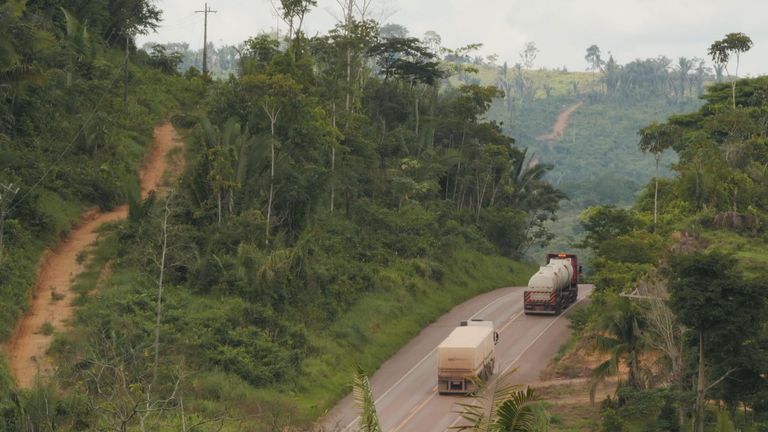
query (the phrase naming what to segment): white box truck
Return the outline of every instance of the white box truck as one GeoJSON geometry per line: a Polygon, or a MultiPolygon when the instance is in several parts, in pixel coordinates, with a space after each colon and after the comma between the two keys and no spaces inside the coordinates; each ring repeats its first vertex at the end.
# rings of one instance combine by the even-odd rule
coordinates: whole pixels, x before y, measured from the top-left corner
{"type": "Polygon", "coordinates": [[[438,394],[469,394],[477,389],[476,383],[477,379],[486,380],[493,374],[495,362],[495,345],[498,339],[498,335],[494,329],[493,322],[481,320],[462,321],[460,326],[453,330],[449,335],[437,348],[438,372],[438,394]]]}

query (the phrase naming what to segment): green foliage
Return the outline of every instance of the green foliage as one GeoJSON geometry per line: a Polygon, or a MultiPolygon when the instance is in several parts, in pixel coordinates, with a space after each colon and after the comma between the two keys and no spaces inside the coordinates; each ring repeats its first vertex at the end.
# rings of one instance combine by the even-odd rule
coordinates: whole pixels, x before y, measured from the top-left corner
{"type": "Polygon", "coordinates": [[[715,329],[729,333],[740,338],[748,336],[751,325],[761,313],[760,286],[745,280],[737,271],[735,258],[716,252],[676,256],[672,257],[670,263],[670,305],[677,314],[682,323],[695,331],[708,332],[715,329]]]}
{"type": "Polygon", "coordinates": [[[609,398],[601,402],[601,412],[603,420],[601,431],[633,431],[637,430],[661,432],[672,432],[684,430],[682,425],[680,425],[674,407],[680,400],[681,394],[671,389],[654,389],[640,390],[629,387],[619,387],[615,399],[609,398]]]}
{"type": "Polygon", "coordinates": [[[642,337],[647,323],[638,306],[624,298],[613,297],[606,308],[609,312],[599,316],[594,323],[589,336],[598,351],[608,354],[609,358],[594,369],[590,382],[590,399],[594,400],[596,386],[608,376],[617,373],[620,364],[624,364],[628,371],[627,384],[634,389],[642,389],[644,385],[640,372],[641,353],[645,350],[646,340],[642,337]]]}
{"type": "MultiPolygon", "coordinates": [[[[377,23],[349,18],[327,36],[308,39],[300,32],[301,20],[313,1],[281,2],[281,14],[293,32],[287,49],[267,35],[248,40],[239,75],[213,83],[195,73],[175,74],[181,58],[174,47],[156,47],[149,52],[133,50],[131,37],[156,26],[159,12],[147,1],[129,0],[94,4],[51,21],[51,39],[69,38],[32,60],[49,79],[3,99],[0,131],[12,144],[0,156],[1,167],[30,191],[9,219],[9,243],[35,237],[49,241],[68,228],[80,208],[92,204],[106,209],[129,201],[130,219],[114,228],[78,284],[81,306],[71,334],[58,335],[54,350],[59,360],[63,395],[79,393],[89,401],[88,409],[62,415],[97,429],[138,427],[141,415],[169,430],[179,425],[180,393],[193,416],[211,416],[219,407],[235,407],[237,416],[252,415],[255,406],[270,405],[269,413],[252,422],[279,430],[289,427],[281,414],[305,423],[340,397],[356,364],[372,371],[426,324],[469,297],[509,283],[522,284],[530,269],[497,255],[520,256],[533,244],[545,244],[563,193],[544,179],[553,166],[540,162],[503,133],[501,124],[484,119],[499,91],[493,86],[470,85],[439,92],[444,65],[419,40],[379,40],[377,23]],[[177,189],[167,231],[161,230],[162,205],[153,195],[140,203],[135,170],[150,139],[151,125],[171,114],[188,130],[187,168],[177,189]],[[155,399],[161,411],[137,414],[137,400],[155,399]],[[164,287],[162,314],[156,315],[158,274],[162,271],[164,287]],[[111,261],[112,276],[98,283],[99,266],[111,261]],[[232,390],[213,392],[210,384],[217,379],[234,385],[232,390]],[[123,83],[124,47],[129,50],[128,83],[123,83]],[[169,241],[160,261],[159,237],[169,241]],[[209,371],[197,380],[185,372],[209,371]],[[374,55],[383,68],[371,68],[374,55]],[[159,328],[159,345],[150,344],[159,328]]],[[[15,289],[9,296],[11,322],[26,298],[27,289],[15,289]]],[[[43,244],[33,245],[20,271],[5,263],[11,278],[27,271],[43,244]]],[[[35,5],[42,20],[53,9],[46,4],[35,5]]]]}
{"type": "Polygon", "coordinates": [[[537,397],[532,388],[520,389],[521,385],[511,383],[512,372],[499,377],[485,385],[481,385],[475,394],[471,395],[468,402],[461,402],[457,403],[458,414],[469,424],[456,426],[451,429],[462,431],[494,432],[509,431],[522,432],[538,430],[537,427],[541,425],[541,420],[537,417],[546,415],[546,411],[542,411],[540,407],[535,404],[537,397]]]}
{"type": "MultiPolygon", "coordinates": [[[[627,235],[637,230],[645,228],[646,224],[641,215],[631,210],[618,208],[610,206],[604,206],[590,207],[581,214],[581,224],[585,232],[585,236],[582,246],[591,248],[598,251],[603,243],[619,236],[627,235]]],[[[606,254],[607,258],[611,256],[606,254]]]]}

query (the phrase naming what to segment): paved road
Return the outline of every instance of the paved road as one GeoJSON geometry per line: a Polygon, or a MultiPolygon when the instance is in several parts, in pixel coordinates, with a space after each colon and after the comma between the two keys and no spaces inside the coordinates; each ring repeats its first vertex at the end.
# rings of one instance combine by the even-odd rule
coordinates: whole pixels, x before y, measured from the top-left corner
{"type": "MultiPolygon", "coordinates": [[[[533,315],[529,316],[523,314],[523,287],[501,288],[476,297],[456,307],[425,329],[384,364],[370,379],[382,428],[388,432],[444,432],[459,421],[458,415],[453,413],[456,403],[465,400],[461,397],[438,395],[436,385],[436,347],[452,330],[462,320],[475,317],[493,320],[500,334],[500,340],[497,346],[497,359],[496,374],[515,368],[514,380],[522,384],[537,382],[540,373],[570,335],[567,319],[563,316],[558,317],[533,315]]],[[[358,412],[349,394],[333,408],[321,421],[324,430],[349,432],[357,431],[358,412]]],[[[592,292],[592,285],[580,285],[579,303],[592,292]]]]}

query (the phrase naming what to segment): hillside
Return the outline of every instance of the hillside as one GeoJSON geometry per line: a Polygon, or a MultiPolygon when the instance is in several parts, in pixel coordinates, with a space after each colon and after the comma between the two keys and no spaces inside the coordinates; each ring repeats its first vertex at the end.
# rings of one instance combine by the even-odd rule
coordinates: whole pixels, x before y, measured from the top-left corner
{"type": "Polygon", "coordinates": [[[522,163],[525,155],[497,125],[482,119],[496,95],[493,87],[468,85],[443,93],[436,91],[449,70],[417,40],[392,41],[369,37],[348,25],[332,36],[296,37],[283,43],[267,36],[250,39],[241,62],[242,75],[218,82],[194,72],[178,74],[179,58],[157,49],[151,53],[136,49],[130,37],[115,42],[110,35],[151,29],[159,17],[150,2],[131,2],[145,13],[140,24],[105,2],[84,11],[68,0],[56,5],[14,2],[12,31],[29,31],[37,21],[47,46],[36,46],[37,38],[12,40],[19,56],[1,64],[8,73],[19,58],[46,78],[29,77],[1,104],[4,169],[22,192],[8,213],[4,275],[2,330],[9,336],[33,289],[37,258],[66,234],[85,209],[96,205],[106,210],[128,203],[128,219],[99,228],[97,245],[74,252],[74,261],[85,266],[66,299],[44,286],[40,303],[73,302],[76,311],[65,326],[53,321],[31,330],[55,338],[51,349],[37,362],[45,364],[39,377],[13,376],[1,361],[0,429],[40,430],[54,424],[59,430],[128,429],[152,426],[175,430],[191,423],[240,431],[309,424],[348,389],[349,378],[359,365],[371,371],[431,321],[467,298],[502,286],[523,284],[533,268],[514,259],[543,233],[530,227],[554,216],[561,193],[541,178],[545,171],[524,169],[514,175],[508,168],[522,163]],[[186,144],[186,166],[177,183],[169,183],[167,193],[141,196],[137,172],[149,144],[153,125],[170,117],[186,144]],[[367,79],[359,81],[347,77],[346,65],[367,79]],[[363,47],[346,53],[351,40],[363,47]]]}
{"type": "MultiPolygon", "coordinates": [[[[628,378],[599,408],[606,431],[640,428],[651,411],[652,431],[704,421],[704,402],[716,399],[729,408],[712,415],[752,426],[766,422],[765,318],[764,221],[767,213],[766,79],[741,80],[731,101],[728,84],[703,88],[710,79],[703,62],[687,69],[661,57],[616,65],[612,58],[591,74],[489,65],[467,54],[448,54],[419,39],[382,35],[380,24],[349,12],[328,34],[309,36],[292,30],[280,40],[265,32],[218,56],[219,71],[237,70],[239,74],[215,79],[191,68],[180,74],[185,58],[160,48],[148,52],[135,46],[136,36],[158,27],[161,12],[149,1],[96,2],[11,0],[0,6],[0,311],[0,340],[6,342],[35,295],[36,268],[47,249],[82,233],[74,224],[88,214],[105,213],[120,220],[85,230],[99,241],[70,251],[68,261],[79,275],[64,270],[70,319],[25,325],[21,338],[54,340],[25,355],[44,365],[35,379],[0,359],[0,430],[162,430],[281,431],[306,429],[349,389],[352,375],[375,369],[421,329],[460,302],[502,286],[523,285],[535,267],[524,258],[543,249],[573,249],[574,239],[593,256],[586,268],[596,288],[589,307],[573,311],[572,326],[582,341],[571,346],[603,348],[593,383],[620,369],[628,378]],[[185,144],[185,161],[173,170],[162,193],[143,193],[138,176],[156,125],[170,120],[185,144]],[[663,152],[662,179],[655,178],[654,156],[639,152],[638,142],[663,152]],[[621,294],[666,300],[642,305],[621,294]]],[[[66,299],[43,278],[35,301],[48,307],[66,299]]],[[[304,11],[283,10],[289,23],[301,22],[304,11]]]]}
{"type": "MultiPolygon", "coordinates": [[[[665,72],[664,78],[657,81],[662,85],[649,82],[646,87],[629,91],[607,91],[603,73],[538,70],[521,71],[520,69],[506,72],[511,85],[510,94],[497,99],[487,115],[488,119],[502,123],[504,132],[515,138],[517,146],[528,149],[528,157],[538,163],[554,165],[546,178],[567,194],[568,200],[562,202],[557,222],[547,225],[556,236],[548,247],[533,247],[528,254],[536,259],[548,249],[573,250],[583,234],[579,218],[581,213],[590,206],[610,204],[620,206],[629,206],[635,201],[644,187],[655,174],[655,162],[653,156],[640,152],[638,130],[651,123],[661,121],[673,115],[695,111],[704,103],[699,98],[701,92],[693,88],[682,96],[675,96],[672,83],[676,79],[674,71],[665,72]],[[560,116],[566,111],[570,113],[561,134],[549,137],[560,116]]],[[[482,66],[474,80],[486,84],[497,84],[503,81],[503,66],[482,66]]],[[[673,150],[663,153],[660,175],[666,177],[672,175],[671,166],[678,158],[673,150]]],[[[655,59],[637,61],[624,67],[629,68],[636,63],[654,63],[655,59]]]]}
{"type": "Polygon", "coordinates": [[[764,269],[768,256],[765,252],[766,183],[765,118],[768,108],[764,94],[768,81],[763,77],[735,81],[733,97],[730,84],[710,86],[700,110],[669,117],[665,122],[644,127],[645,140],[676,150],[679,158],[670,177],[660,182],[657,207],[652,181],[631,208],[596,207],[583,214],[584,243],[593,253],[591,280],[598,286],[590,309],[572,322],[578,333],[556,370],[572,370],[585,356],[606,361],[581,371],[597,382],[609,375],[619,375],[618,390],[600,403],[600,418],[590,420],[593,427],[615,430],[762,430],[768,421],[768,412],[764,403],[768,383],[763,376],[766,334],[765,329],[768,286],[764,269]],[[744,407],[746,411],[727,409],[736,406],[744,407]]]}

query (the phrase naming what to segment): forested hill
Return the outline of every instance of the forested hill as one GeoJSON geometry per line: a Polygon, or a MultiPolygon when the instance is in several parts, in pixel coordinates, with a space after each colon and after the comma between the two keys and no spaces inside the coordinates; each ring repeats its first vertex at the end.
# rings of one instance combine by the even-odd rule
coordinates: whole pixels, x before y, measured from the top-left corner
{"type": "Polygon", "coordinates": [[[653,180],[631,208],[595,207],[584,215],[585,243],[594,253],[592,279],[598,287],[592,295],[592,304],[575,323],[580,337],[598,347],[607,361],[591,371],[592,383],[623,369],[616,396],[606,399],[600,407],[602,430],[760,430],[768,425],[768,382],[765,371],[768,282],[765,270],[767,263],[765,222],[768,209],[768,154],[766,120],[768,116],[768,79],[760,77],[711,86],[700,109],[687,114],[671,116],[664,122],[648,124],[641,129],[640,143],[656,153],[673,150],[679,155],[671,177],[658,182],[658,199],[653,192],[657,184],[653,180]]]}
{"type": "Polygon", "coordinates": [[[8,211],[6,248],[15,258],[3,260],[3,330],[8,334],[32,289],[35,260],[77,217],[82,206],[131,204],[128,221],[104,229],[100,245],[81,255],[89,270],[78,279],[77,316],[68,332],[58,334],[48,359],[56,371],[31,390],[14,390],[4,369],[0,397],[0,429],[43,429],[54,423],[60,430],[125,429],[151,424],[173,429],[203,421],[235,431],[310,422],[347,391],[349,379],[358,364],[371,371],[432,320],[463,300],[496,287],[524,284],[532,269],[512,260],[547,235],[543,224],[554,217],[563,194],[543,179],[547,166],[528,164],[525,151],[484,115],[499,92],[495,86],[465,85],[439,90],[440,83],[463,70],[463,65],[447,64],[417,38],[380,38],[378,23],[349,15],[327,35],[308,38],[299,31],[282,42],[265,35],[248,39],[238,75],[216,82],[193,71],[177,74],[178,58],[159,49],[150,54],[135,48],[132,36],[157,24],[157,12],[149,2],[71,2],[9,2],[2,5],[5,32],[2,71],[13,92],[2,95],[3,176],[21,190],[8,211]],[[135,172],[154,124],[171,113],[186,142],[186,172],[168,196],[138,200],[135,172]]]}
{"type": "MultiPolygon", "coordinates": [[[[571,72],[563,70],[536,70],[531,63],[513,66],[480,64],[478,74],[462,76],[464,81],[496,84],[505,92],[491,108],[487,118],[502,122],[504,131],[515,138],[520,146],[528,149],[528,156],[541,163],[555,165],[546,178],[568,195],[568,200],[563,202],[557,223],[549,225],[555,235],[554,244],[557,248],[572,248],[583,236],[579,215],[590,206],[607,204],[621,206],[631,205],[651,178],[656,175],[655,158],[640,150],[638,130],[653,122],[660,122],[672,115],[694,111],[702,105],[706,86],[723,77],[708,67],[702,59],[681,57],[674,60],[662,56],[620,64],[611,57],[601,60],[599,48],[594,46],[587,50],[586,72],[571,72]],[[562,124],[562,130],[554,131],[553,126],[566,110],[570,113],[562,124]]],[[[672,173],[671,166],[678,158],[673,150],[661,155],[659,175],[667,177],[672,173]]],[[[542,249],[535,249],[534,254],[540,254],[542,249]]]]}

